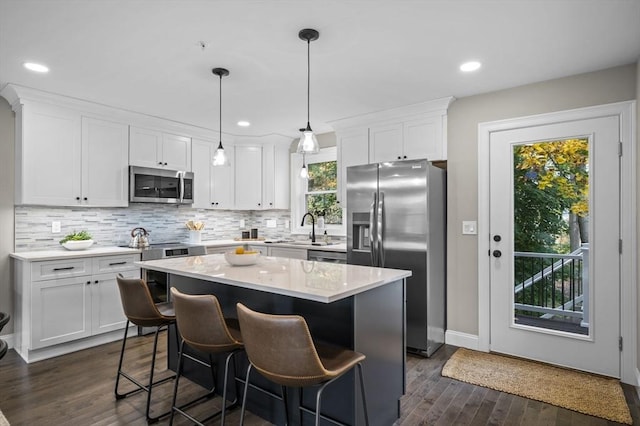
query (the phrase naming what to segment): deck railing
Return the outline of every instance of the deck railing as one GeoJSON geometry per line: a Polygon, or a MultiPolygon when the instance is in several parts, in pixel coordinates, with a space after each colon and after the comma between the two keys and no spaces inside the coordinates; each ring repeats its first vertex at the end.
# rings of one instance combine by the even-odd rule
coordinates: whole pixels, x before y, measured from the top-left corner
{"type": "Polygon", "coordinates": [[[514,252],[514,271],[515,275],[514,292],[514,306],[518,314],[542,318],[562,317],[567,318],[579,318],[583,327],[588,327],[588,244],[569,254],[514,252]]]}

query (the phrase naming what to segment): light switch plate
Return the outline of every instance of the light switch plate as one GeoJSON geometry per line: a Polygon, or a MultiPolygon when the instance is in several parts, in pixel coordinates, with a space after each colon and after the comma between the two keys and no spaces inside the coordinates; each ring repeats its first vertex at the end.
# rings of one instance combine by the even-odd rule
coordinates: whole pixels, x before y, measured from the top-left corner
{"type": "Polygon", "coordinates": [[[243,219],[242,218],[239,222],[239,227],[240,229],[244,229],[245,227],[245,220],[243,219]]]}
{"type": "Polygon", "coordinates": [[[477,235],[477,222],[475,221],[463,221],[462,224],[462,234],[465,235],[477,235]]]}
{"type": "Polygon", "coordinates": [[[276,220],[266,220],[266,227],[269,228],[276,228],[276,220]]]}
{"type": "Polygon", "coordinates": [[[290,227],[290,222],[289,220],[285,220],[284,224],[284,228],[287,229],[291,228],[290,227]]]}
{"type": "Polygon", "coordinates": [[[54,233],[60,233],[61,231],[61,222],[59,221],[53,221],[51,225],[51,232],[54,233]]]}

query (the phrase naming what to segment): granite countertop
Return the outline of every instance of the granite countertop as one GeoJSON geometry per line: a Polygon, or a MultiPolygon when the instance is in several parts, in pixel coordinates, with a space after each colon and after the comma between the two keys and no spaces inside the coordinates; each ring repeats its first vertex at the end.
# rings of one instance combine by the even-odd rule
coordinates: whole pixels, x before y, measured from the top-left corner
{"type": "Polygon", "coordinates": [[[230,266],[222,254],[209,255],[173,258],[149,261],[141,261],[134,263],[142,268],[161,271],[202,280],[210,281],[282,295],[326,303],[331,303],[410,276],[412,271],[311,261],[276,257],[260,257],[256,265],[244,266],[230,266]]]}
{"type": "Polygon", "coordinates": [[[62,247],[55,249],[38,251],[11,253],[10,256],[12,258],[25,261],[40,261],[64,259],[99,256],[110,255],[119,255],[140,253],[141,249],[136,249],[124,247],[111,246],[99,247],[94,246],[85,250],[68,250],[62,247]]]}

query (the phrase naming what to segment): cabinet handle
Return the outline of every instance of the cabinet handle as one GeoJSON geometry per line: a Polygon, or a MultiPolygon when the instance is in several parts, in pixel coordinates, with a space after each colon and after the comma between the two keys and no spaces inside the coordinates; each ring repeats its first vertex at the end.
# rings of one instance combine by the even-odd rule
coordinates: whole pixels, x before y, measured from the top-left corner
{"type": "Polygon", "coordinates": [[[397,159],[400,160],[401,158],[401,156],[398,156],[397,159]]]}
{"type": "Polygon", "coordinates": [[[84,197],[83,200],[86,201],[89,199],[86,197],[84,197]]]}
{"type": "Polygon", "coordinates": [[[127,263],[126,261],[121,261],[123,262],[115,262],[109,263],[109,266],[123,265],[127,263]]]}
{"type": "Polygon", "coordinates": [[[90,285],[91,283],[92,282],[88,281],[87,280],[86,285],[90,285]]]}
{"type": "Polygon", "coordinates": [[[164,162],[165,167],[167,165],[169,164],[166,162],[164,162]]]}
{"type": "Polygon", "coordinates": [[[258,203],[258,206],[261,206],[261,203],[258,203]]]}
{"type": "Polygon", "coordinates": [[[158,165],[162,165],[163,164],[160,160],[160,162],[158,162],[158,165]]]}
{"type": "Polygon", "coordinates": [[[99,282],[99,280],[95,280],[95,282],[93,283],[98,284],[99,282]]]}
{"type": "Polygon", "coordinates": [[[273,202],[270,202],[269,205],[272,206],[273,204],[273,202]]]}
{"type": "Polygon", "coordinates": [[[76,197],[76,200],[79,201],[80,199],[80,197],[76,197]]]}
{"type": "Polygon", "coordinates": [[[407,156],[405,155],[402,157],[405,159],[407,159],[407,156]]]}
{"type": "Polygon", "coordinates": [[[59,271],[68,270],[72,270],[76,268],[72,266],[68,267],[66,267],[54,268],[53,271],[59,271]]]}

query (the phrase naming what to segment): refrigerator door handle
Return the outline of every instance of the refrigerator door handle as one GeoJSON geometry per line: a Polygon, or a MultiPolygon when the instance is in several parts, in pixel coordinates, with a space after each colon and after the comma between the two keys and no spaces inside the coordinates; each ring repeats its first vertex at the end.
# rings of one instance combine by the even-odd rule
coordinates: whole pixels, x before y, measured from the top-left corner
{"type": "Polygon", "coordinates": [[[377,266],[384,267],[385,265],[385,253],[384,244],[385,230],[384,197],[384,192],[380,192],[378,199],[377,226],[378,253],[379,261],[379,265],[377,266]]]}
{"type": "Polygon", "coordinates": [[[376,210],[378,202],[377,201],[377,193],[373,191],[373,198],[370,209],[369,216],[369,242],[371,261],[371,266],[378,266],[377,238],[377,226],[376,228],[377,221],[376,210]]]}

